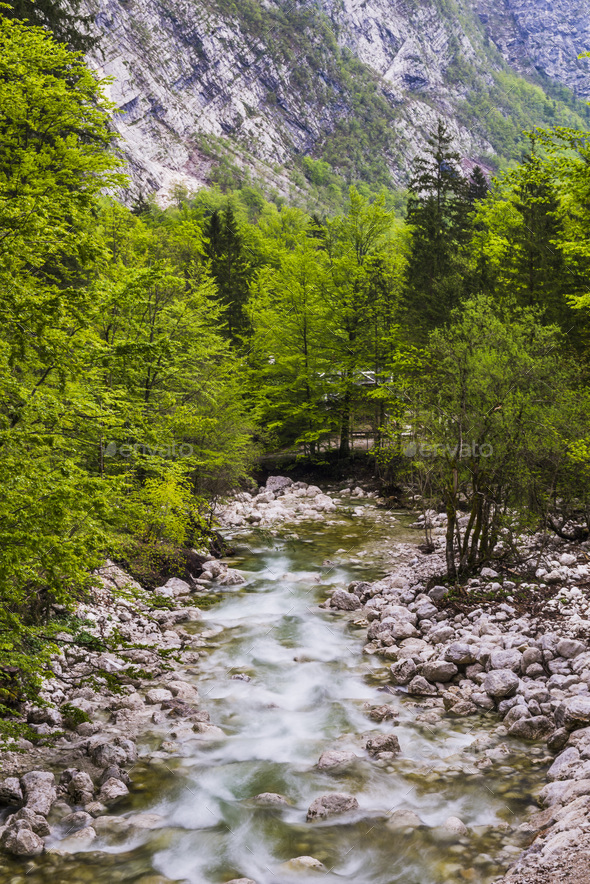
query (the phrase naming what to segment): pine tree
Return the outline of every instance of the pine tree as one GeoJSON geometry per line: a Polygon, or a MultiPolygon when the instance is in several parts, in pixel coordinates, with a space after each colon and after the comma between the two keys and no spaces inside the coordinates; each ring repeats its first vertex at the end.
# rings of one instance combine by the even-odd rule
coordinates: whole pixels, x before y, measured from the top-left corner
{"type": "Polygon", "coordinates": [[[444,122],[439,120],[437,131],[428,141],[429,148],[426,156],[418,158],[415,163],[411,180],[407,214],[407,221],[412,230],[405,297],[405,318],[413,337],[423,339],[430,330],[444,322],[461,297],[462,289],[461,277],[462,251],[468,237],[470,204],[468,186],[460,168],[460,157],[452,148],[452,139],[444,122]]]}
{"type": "Polygon", "coordinates": [[[247,260],[242,236],[232,207],[228,204],[223,211],[215,210],[204,225],[204,250],[211,263],[211,273],[217,284],[219,299],[224,309],[228,339],[237,345],[251,329],[246,309],[251,275],[249,262],[247,260]]]}

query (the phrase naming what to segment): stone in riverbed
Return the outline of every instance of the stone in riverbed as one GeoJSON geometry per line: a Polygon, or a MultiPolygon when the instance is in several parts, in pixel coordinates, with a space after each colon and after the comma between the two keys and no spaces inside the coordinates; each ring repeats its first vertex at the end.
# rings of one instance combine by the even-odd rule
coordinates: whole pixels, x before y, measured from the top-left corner
{"type": "Polygon", "coordinates": [[[547,741],[547,745],[550,751],[558,752],[565,747],[569,737],[569,732],[564,728],[559,728],[550,735],[547,741]]]}
{"type": "Polygon", "coordinates": [[[579,763],[580,757],[579,751],[574,747],[570,747],[566,749],[557,757],[547,773],[547,779],[551,782],[558,780],[565,780],[570,778],[573,774],[573,768],[579,763]]]}
{"type": "Polygon", "coordinates": [[[44,837],[49,835],[51,831],[49,824],[44,816],[35,812],[30,809],[25,807],[20,810],[8,818],[7,823],[10,828],[14,828],[19,821],[26,821],[33,832],[40,837],[44,837]]]}
{"type": "Polygon", "coordinates": [[[572,639],[561,639],[557,645],[557,653],[562,657],[566,659],[572,659],[584,652],[586,648],[585,644],[579,641],[572,639]]]}
{"type": "Polygon", "coordinates": [[[94,824],[94,818],[88,813],[84,811],[76,811],[78,812],[70,813],[61,820],[61,824],[65,827],[68,832],[78,831],[80,829],[85,828],[94,824]]]}
{"type": "Polygon", "coordinates": [[[53,804],[57,799],[54,776],[52,773],[44,771],[32,771],[27,773],[21,778],[21,782],[24,793],[26,806],[30,809],[45,816],[48,814],[53,804]]]}
{"type": "Polygon", "coordinates": [[[347,592],[340,589],[334,592],[331,599],[331,606],[340,610],[353,611],[359,609],[361,606],[361,602],[359,598],[356,594],[347,592]]]}
{"type": "Polygon", "coordinates": [[[81,804],[85,805],[91,801],[94,795],[94,784],[88,773],[78,771],[72,777],[67,785],[67,791],[70,798],[75,804],[81,804]]]}
{"type": "Polygon", "coordinates": [[[521,671],[522,659],[522,655],[517,649],[496,649],[490,654],[489,665],[490,670],[510,670],[516,673],[521,671]]]}
{"type": "Polygon", "coordinates": [[[320,756],[317,766],[319,770],[327,770],[349,766],[351,764],[355,761],[357,756],[351,752],[343,750],[328,750],[320,756]]]}
{"type": "Polygon", "coordinates": [[[428,696],[435,695],[437,692],[436,688],[420,675],[416,675],[408,685],[408,693],[415,696],[428,696]]]}
{"type": "Polygon", "coordinates": [[[563,712],[563,724],[566,729],[570,731],[587,726],[590,722],[590,696],[586,695],[579,695],[566,700],[563,712]]]}
{"type": "Polygon", "coordinates": [[[430,682],[438,682],[445,683],[452,680],[459,670],[455,664],[444,660],[438,660],[425,663],[422,668],[422,675],[430,682]]]}
{"type": "Polygon", "coordinates": [[[8,852],[16,856],[29,857],[40,855],[44,849],[44,844],[40,837],[33,832],[26,821],[22,821],[13,827],[5,829],[0,839],[0,845],[8,852]]]}
{"type": "Polygon", "coordinates": [[[448,709],[448,713],[454,716],[461,717],[474,714],[478,711],[476,705],[469,700],[464,699],[460,699],[448,709]]]}
{"type": "Polygon", "coordinates": [[[22,804],[24,800],[23,794],[19,780],[15,777],[8,777],[0,783],[0,804],[12,806],[18,806],[22,804]]]}
{"type": "Polygon", "coordinates": [[[505,698],[513,696],[517,691],[519,684],[519,677],[511,670],[492,670],[486,674],[482,686],[484,690],[487,694],[495,699],[505,698]]]}
{"type": "Polygon", "coordinates": [[[309,856],[301,856],[292,859],[285,863],[281,864],[280,868],[289,871],[301,872],[310,870],[326,872],[325,866],[320,861],[313,857],[309,856]]]}
{"type": "Polygon", "coordinates": [[[522,718],[514,722],[509,729],[509,735],[523,739],[530,740],[539,740],[545,738],[552,733],[554,726],[552,721],[549,717],[541,715],[528,718],[522,718]]]}
{"type": "Polygon", "coordinates": [[[453,663],[457,666],[464,666],[472,664],[476,662],[476,652],[474,647],[465,643],[457,642],[453,642],[447,649],[445,653],[445,659],[449,662],[453,663]]]}
{"type": "Polygon", "coordinates": [[[78,830],[69,835],[59,843],[59,849],[68,852],[75,852],[86,849],[96,839],[97,834],[94,828],[89,826],[78,830]]]}
{"type": "Polygon", "coordinates": [[[417,668],[413,660],[410,658],[402,660],[396,662],[391,665],[390,670],[393,683],[400,685],[406,685],[412,680],[417,673],[417,668]]]}
{"type": "Polygon", "coordinates": [[[146,693],[146,702],[151,705],[156,705],[166,700],[170,700],[173,698],[173,694],[169,690],[162,688],[153,688],[146,693]]]}
{"type": "Polygon", "coordinates": [[[307,820],[311,821],[319,819],[325,819],[329,817],[354,810],[359,807],[358,802],[355,797],[344,793],[329,793],[314,800],[308,809],[307,820]]]}
{"type": "Polygon", "coordinates": [[[423,825],[422,821],[416,813],[410,810],[402,809],[398,809],[389,816],[385,824],[388,829],[395,831],[407,829],[413,829],[423,825]]]}
{"type": "Polygon", "coordinates": [[[129,791],[126,785],[121,780],[113,778],[109,778],[102,786],[100,790],[99,797],[101,802],[108,806],[114,804],[128,795],[129,791]]]}
{"type": "Polygon", "coordinates": [[[374,757],[379,757],[380,754],[385,752],[397,754],[401,751],[399,741],[395,734],[382,734],[369,738],[366,743],[366,748],[369,754],[374,757]]]}
{"type": "Polygon", "coordinates": [[[278,793],[267,792],[265,793],[261,793],[255,796],[252,800],[258,805],[271,807],[274,806],[287,806],[289,803],[287,799],[282,795],[278,793]]]}

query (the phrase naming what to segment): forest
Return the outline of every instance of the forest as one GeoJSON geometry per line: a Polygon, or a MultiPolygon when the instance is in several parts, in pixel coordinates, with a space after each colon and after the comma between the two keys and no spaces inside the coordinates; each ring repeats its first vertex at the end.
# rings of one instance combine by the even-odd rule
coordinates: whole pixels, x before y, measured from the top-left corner
{"type": "Polygon", "coordinates": [[[571,539],[588,539],[590,527],[590,440],[588,382],[590,282],[590,147],[587,133],[558,127],[524,134],[522,161],[490,182],[478,167],[466,169],[442,120],[431,135],[427,152],[415,161],[403,212],[398,197],[351,186],[344,211],[329,216],[269,199],[254,186],[175,193],[175,204],[165,209],[146,196],[127,206],[119,197],[127,185],[103,88],[76,53],[41,29],[4,16],[0,18],[0,537],[0,649],[4,660],[0,712],[8,712],[15,695],[34,696],[63,624],[53,614],[72,610],[92,582],[92,572],[106,557],[122,564],[149,587],[153,573],[181,562],[189,550],[205,546],[215,528],[215,502],[246,481],[259,454],[280,449],[319,465],[354,457],[368,458],[386,490],[408,487],[448,515],[446,554],[449,579],[458,580],[514,549],[518,536],[525,530],[546,530],[571,539]]]}

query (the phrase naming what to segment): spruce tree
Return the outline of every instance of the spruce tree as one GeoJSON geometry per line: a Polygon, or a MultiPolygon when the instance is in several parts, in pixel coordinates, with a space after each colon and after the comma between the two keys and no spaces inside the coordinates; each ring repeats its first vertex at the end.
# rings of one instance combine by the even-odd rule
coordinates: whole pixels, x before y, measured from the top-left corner
{"type": "Polygon", "coordinates": [[[219,300],[224,309],[228,339],[235,344],[239,343],[250,330],[250,325],[246,310],[251,275],[242,236],[232,208],[229,203],[223,211],[215,210],[204,225],[204,253],[211,263],[211,273],[217,285],[219,300]]]}
{"type": "Polygon", "coordinates": [[[405,319],[412,337],[422,341],[430,330],[444,322],[461,297],[462,289],[461,271],[463,247],[468,237],[469,221],[469,188],[460,168],[460,157],[452,148],[452,138],[444,122],[439,120],[436,133],[428,139],[428,150],[426,155],[415,160],[410,186],[407,214],[407,221],[411,228],[411,238],[404,306],[405,319]]]}

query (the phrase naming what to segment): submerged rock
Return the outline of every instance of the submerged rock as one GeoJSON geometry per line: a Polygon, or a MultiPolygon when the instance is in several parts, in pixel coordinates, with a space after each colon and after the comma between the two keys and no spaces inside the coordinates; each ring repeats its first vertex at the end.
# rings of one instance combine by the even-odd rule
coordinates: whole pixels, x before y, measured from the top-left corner
{"type": "Polygon", "coordinates": [[[353,796],[343,793],[329,793],[314,800],[308,809],[307,820],[312,821],[318,819],[325,819],[331,816],[344,813],[359,808],[358,800],[353,796]]]}

